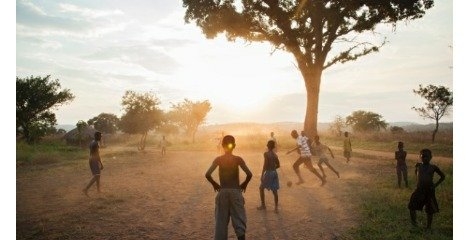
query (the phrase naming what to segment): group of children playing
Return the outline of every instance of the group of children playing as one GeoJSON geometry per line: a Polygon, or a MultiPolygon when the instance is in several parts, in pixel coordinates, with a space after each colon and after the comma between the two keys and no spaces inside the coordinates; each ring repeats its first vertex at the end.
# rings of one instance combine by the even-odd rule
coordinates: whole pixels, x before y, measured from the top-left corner
{"type": "MultiPolygon", "coordinates": [[[[246,223],[245,201],[242,193],[246,191],[247,186],[252,177],[252,174],[245,162],[240,156],[232,155],[235,147],[235,138],[229,134],[223,137],[221,144],[225,154],[217,157],[204,175],[217,193],[215,204],[215,234],[214,239],[228,239],[228,225],[230,218],[238,239],[245,239],[246,223]],[[213,180],[211,174],[218,167],[219,169],[219,180],[220,184],[213,180]],[[240,185],[239,181],[239,167],[245,172],[246,178],[240,185]]],[[[412,225],[417,227],[416,216],[416,211],[425,209],[427,216],[427,229],[431,228],[434,213],[440,212],[435,195],[435,188],[445,179],[445,175],[436,165],[430,164],[433,155],[429,149],[421,149],[420,154],[421,163],[416,163],[415,172],[417,176],[417,186],[410,198],[408,206],[412,225]],[[437,173],[440,177],[436,183],[432,182],[434,173],[437,173]]],[[[321,143],[318,136],[315,136],[315,141],[312,145],[303,132],[299,135],[297,131],[293,130],[290,135],[296,140],[297,146],[286,153],[288,154],[296,150],[300,156],[293,165],[294,170],[300,180],[296,183],[301,185],[304,181],[300,174],[299,167],[302,163],[315,175],[321,180],[322,187],[326,182],[326,176],[322,166],[323,163],[336,174],[339,179],[339,172],[330,165],[328,158],[328,152],[334,159],[334,155],[329,147],[321,143]],[[318,166],[322,173],[318,173],[312,165],[311,158],[314,154],[319,156],[318,166]]],[[[279,179],[276,169],[280,168],[280,162],[275,150],[276,142],[271,132],[271,138],[267,143],[267,151],[263,154],[264,160],[261,176],[259,189],[261,204],[257,209],[262,210],[266,209],[264,189],[269,190],[273,192],[276,213],[278,213],[278,199],[279,179]]],[[[407,152],[405,151],[403,142],[398,142],[398,149],[395,153],[396,165],[398,180],[398,186],[401,187],[401,180],[403,176],[406,188],[408,185],[406,159],[407,152]]],[[[343,152],[348,164],[351,156],[351,142],[346,131],[343,152]]]]}
{"type": "MultiPolygon", "coordinates": [[[[240,156],[233,155],[233,151],[236,145],[234,136],[227,135],[222,138],[221,145],[225,153],[215,158],[205,175],[217,193],[215,204],[215,239],[228,239],[228,225],[230,218],[238,239],[245,239],[246,223],[245,201],[242,193],[246,191],[247,186],[252,178],[252,174],[245,162],[240,156]],[[239,177],[239,167],[246,173],[246,179],[240,184],[239,177]],[[218,166],[219,184],[214,180],[211,175],[218,166]]],[[[435,189],[445,178],[444,173],[435,165],[430,163],[432,156],[430,149],[421,149],[420,154],[421,162],[415,165],[415,175],[417,175],[417,186],[410,198],[408,205],[412,225],[417,227],[416,216],[416,210],[422,211],[424,206],[427,216],[427,229],[431,228],[434,213],[440,212],[435,194],[435,189]],[[434,172],[441,177],[435,184],[433,180],[434,172]]],[[[315,175],[320,179],[322,187],[326,182],[326,175],[321,164],[324,164],[336,174],[339,179],[340,173],[330,165],[328,154],[334,159],[334,155],[329,147],[321,143],[317,135],[313,144],[309,140],[302,131],[300,136],[297,131],[293,130],[290,136],[296,140],[297,146],[286,153],[288,154],[296,150],[300,156],[292,166],[299,179],[298,184],[305,183],[299,172],[299,167],[302,163],[315,175]],[[311,159],[313,155],[319,156],[318,166],[322,173],[318,173],[312,164],[311,159]]],[[[273,194],[276,214],[278,210],[278,199],[279,179],[276,169],[280,168],[280,162],[276,150],[276,141],[272,133],[267,143],[267,150],[264,154],[264,161],[261,176],[259,189],[261,204],[257,209],[262,210],[266,209],[264,189],[270,190],[273,194]]],[[[89,166],[93,176],[87,186],[82,190],[88,197],[88,190],[95,182],[99,193],[100,191],[100,175],[103,166],[99,152],[99,143],[101,139],[101,132],[96,132],[93,140],[90,144],[89,166]]],[[[398,149],[395,153],[398,187],[401,188],[402,178],[408,188],[407,168],[406,161],[407,153],[404,149],[404,142],[398,142],[398,149]]],[[[346,131],[344,143],[344,155],[348,164],[351,156],[351,144],[346,131]]]]}

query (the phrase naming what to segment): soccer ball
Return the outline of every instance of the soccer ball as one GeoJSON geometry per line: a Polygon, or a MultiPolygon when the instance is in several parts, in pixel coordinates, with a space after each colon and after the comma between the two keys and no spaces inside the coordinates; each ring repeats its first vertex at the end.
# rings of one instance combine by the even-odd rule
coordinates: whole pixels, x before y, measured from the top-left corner
{"type": "Polygon", "coordinates": [[[292,186],[292,182],[290,181],[288,181],[287,184],[288,187],[291,187],[292,186]]]}

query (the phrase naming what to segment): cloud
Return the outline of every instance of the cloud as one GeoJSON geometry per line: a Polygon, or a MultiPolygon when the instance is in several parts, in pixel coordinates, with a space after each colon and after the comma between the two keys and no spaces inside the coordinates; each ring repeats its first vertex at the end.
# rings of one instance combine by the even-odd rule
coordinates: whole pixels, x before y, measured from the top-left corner
{"type": "Polygon", "coordinates": [[[179,64],[171,57],[163,52],[151,48],[151,46],[143,45],[134,45],[132,46],[118,46],[103,48],[99,50],[94,53],[83,57],[83,59],[92,60],[106,60],[121,61],[123,62],[137,64],[152,72],[160,74],[168,74],[173,73],[180,68],[179,64]]]}
{"type": "Polygon", "coordinates": [[[75,5],[62,3],[60,4],[59,5],[60,11],[66,13],[76,13],[81,16],[82,16],[87,19],[93,19],[98,18],[107,17],[115,15],[124,15],[123,11],[119,10],[120,9],[106,10],[99,10],[87,8],[80,7],[75,5]]]}

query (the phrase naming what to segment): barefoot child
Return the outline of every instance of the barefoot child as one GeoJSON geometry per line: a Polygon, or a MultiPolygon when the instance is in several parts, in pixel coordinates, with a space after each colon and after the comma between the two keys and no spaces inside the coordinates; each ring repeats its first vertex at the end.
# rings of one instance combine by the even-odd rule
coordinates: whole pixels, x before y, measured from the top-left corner
{"type": "Polygon", "coordinates": [[[321,186],[322,186],[326,183],[326,179],[323,178],[313,166],[311,160],[312,155],[310,146],[309,146],[306,138],[305,137],[299,136],[298,132],[296,130],[292,130],[291,133],[291,137],[295,139],[298,146],[288,151],[286,154],[290,154],[291,152],[295,151],[299,152],[300,155],[293,165],[294,170],[299,180],[296,184],[298,185],[304,183],[304,181],[300,174],[299,165],[303,164],[315,175],[320,179],[322,183],[321,186]]]}
{"type": "Polygon", "coordinates": [[[93,176],[89,183],[83,191],[84,194],[88,196],[88,189],[96,182],[97,189],[99,193],[101,192],[100,185],[100,175],[101,171],[104,168],[102,163],[101,160],[99,152],[99,143],[101,140],[101,132],[95,132],[94,136],[94,140],[90,143],[89,148],[90,148],[89,165],[91,171],[93,176]]]}
{"type": "Polygon", "coordinates": [[[397,175],[398,187],[401,188],[402,176],[405,183],[405,186],[408,187],[408,179],[406,159],[407,153],[408,152],[404,151],[404,145],[402,141],[398,142],[398,151],[395,151],[395,158],[397,162],[396,165],[396,171],[397,175]]]}
{"type": "Polygon", "coordinates": [[[261,183],[259,188],[260,192],[261,206],[256,209],[261,210],[266,210],[264,189],[270,190],[273,192],[275,205],[275,212],[278,213],[278,195],[277,191],[279,188],[279,180],[278,175],[276,169],[280,167],[279,159],[274,150],[276,146],[274,140],[269,140],[267,144],[268,151],[264,153],[264,162],[261,177],[261,183]]]}
{"type": "Polygon", "coordinates": [[[445,178],[444,174],[436,165],[430,164],[432,157],[432,152],[428,149],[422,149],[420,152],[420,156],[422,163],[417,163],[415,167],[415,173],[418,179],[416,188],[412,194],[408,206],[412,225],[417,226],[416,217],[416,210],[422,211],[424,205],[425,207],[425,211],[427,215],[427,222],[426,229],[430,230],[432,224],[433,218],[433,214],[439,212],[439,209],[436,197],[435,196],[435,189],[445,178]],[[436,173],[440,176],[439,180],[434,184],[433,179],[434,173],[436,173]]]}
{"type": "Polygon", "coordinates": [[[212,185],[217,194],[215,202],[215,234],[214,239],[217,240],[228,239],[228,224],[230,219],[231,219],[234,230],[239,240],[245,240],[246,222],[246,216],[244,204],[245,202],[242,192],[245,192],[247,186],[253,175],[241,157],[233,155],[232,152],[235,147],[235,138],[229,134],[223,137],[221,144],[225,152],[224,154],[216,158],[205,174],[205,176],[212,185]],[[212,173],[219,166],[219,179],[220,185],[214,181],[211,175],[212,173]],[[241,184],[239,184],[239,167],[246,173],[246,180],[241,184]]]}
{"type": "Polygon", "coordinates": [[[318,166],[321,171],[323,175],[323,178],[326,179],[326,175],[322,166],[323,163],[331,170],[336,174],[338,178],[340,177],[339,173],[329,162],[329,158],[327,154],[328,150],[330,154],[333,159],[334,157],[332,150],[327,146],[321,143],[320,144],[319,135],[315,136],[315,140],[314,147],[315,151],[319,157],[319,159],[318,166]]]}

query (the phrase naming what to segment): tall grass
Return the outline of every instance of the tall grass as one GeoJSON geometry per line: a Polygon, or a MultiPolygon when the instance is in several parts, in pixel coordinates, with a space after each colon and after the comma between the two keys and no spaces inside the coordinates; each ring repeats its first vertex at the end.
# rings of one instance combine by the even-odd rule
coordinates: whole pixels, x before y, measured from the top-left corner
{"type": "Polygon", "coordinates": [[[441,162],[437,164],[446,175],[445,181],[436,188],[436,196],[440,208],[440,212],[434,215],[432,227],[432,231],[427,231],[423,228],[426,224],[426,213],[417,211],[419,227],[412,227],[407,206],[409,199],[416,183],[415,177],[410,173],[410,189],[398,189],[396,186],[396,177],[393,173],[387,174],[376,174],[375,178],[377,182],[371,183],[375,187],[365,188],[359,183],[354,185],[355,191],[358,195],[359,199],[362,203],[360,207],[362,218],[358,228],[352,230],[344,235],[348,239],[407,239],[412,240],[416,239],[443,240],[453,238],[453,177],[452,164],[441,162]]]}

